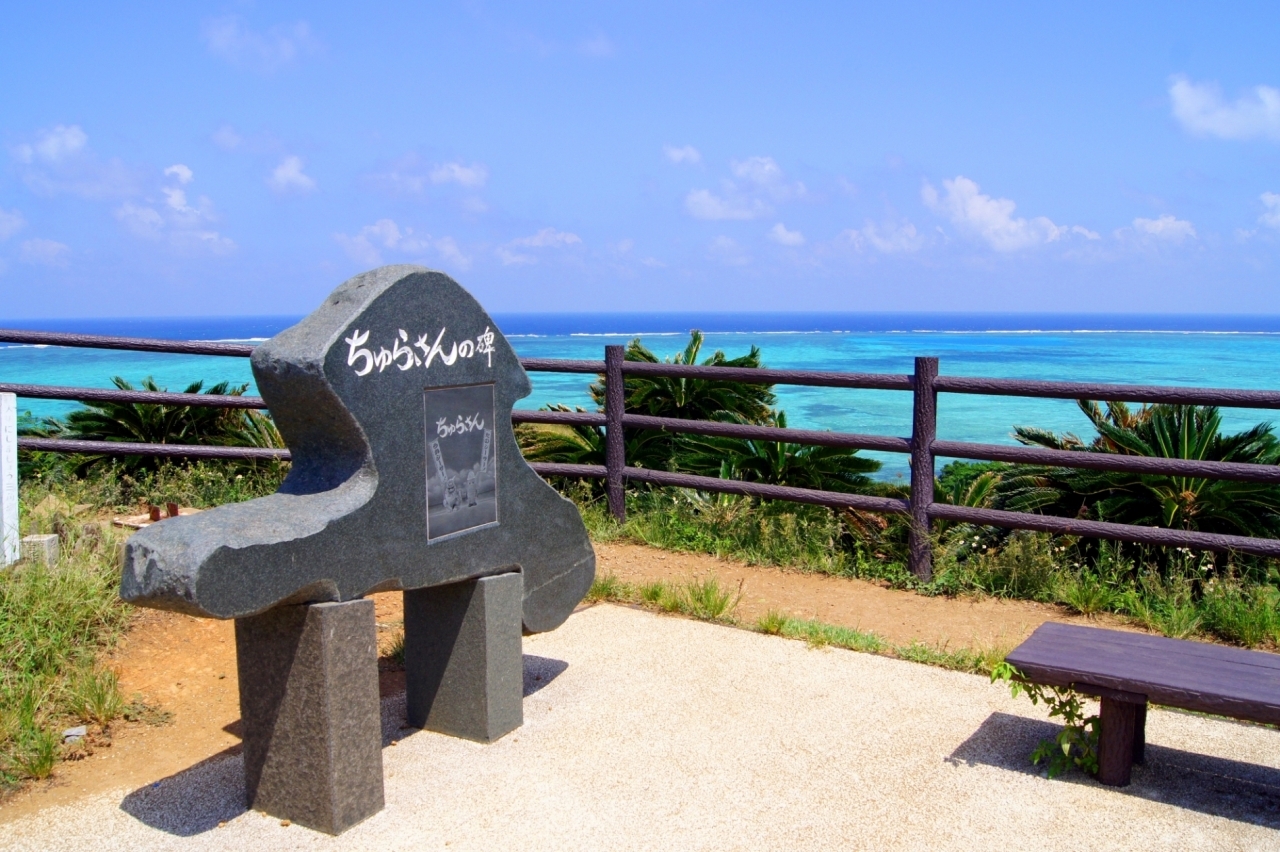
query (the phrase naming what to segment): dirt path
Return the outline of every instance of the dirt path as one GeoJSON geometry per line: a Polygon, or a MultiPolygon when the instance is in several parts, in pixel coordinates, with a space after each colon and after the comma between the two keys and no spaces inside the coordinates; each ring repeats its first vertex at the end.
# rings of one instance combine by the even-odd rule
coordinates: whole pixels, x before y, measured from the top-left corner
{"type": "MultiPolygon", "coordinates": [[[[1045,620],[1085,623],[1085,618],[1068,615],[1061,607],[1022,601],[970,598],[927,597],[908,592],[893,590],[873,582],[750,566],[701,554],[674,553],[632,544],[596,544],[600,575],[609,573],[629,583],[641,584],[660,580],[678,584],[694,579],[716,577],[723,585],[735,588],[741,583],[742,596],[735,616],[748,627],[772,609],[791,616],[816,620],[875,633],[895,643],[904,644],[916,641],[935,646],[983,648],[1013,648],[1045,620]]],[[[1111,627],[1123,627],[1118,619],[1104,617],[1088,622],[1111,627]]]]}
{"type": "MultiPolygon", "coordinates": [[[[0,805],[0,824],[46,807],[71,803],[83,797],[120,788],[135,789],[182,771],[207,759],[239,748],[237,729],[239,715],[233,623],[142,610],[128,635],[108,662],[120,672],[122,691],[127,699],[136,694],[173,715],[170,724],[117,723],[110,743],[83,760],[61,764],[51,779],[34,785],[0,805]]],[[[1045,620],[1073,621],[1060,608],[1037,604],[994,600],[929,598],[863,581],[753,567],[698,554],[679,554],[630,544],[598,544],[598,571],[635,584],[661,580],[677,583],[714,576],[723,584],[743,589],[736,616],[747,626],[770,610],[877,633],[898,644],[916,641],[947,647],[1012,647],[1045,620]]],[[[388,645],[403,621],[400,593],[374,595],[381,639],[388,645]]],[[[382,674],[383,695],[403,690],[403,674],[392,672],[382,674]]]]}

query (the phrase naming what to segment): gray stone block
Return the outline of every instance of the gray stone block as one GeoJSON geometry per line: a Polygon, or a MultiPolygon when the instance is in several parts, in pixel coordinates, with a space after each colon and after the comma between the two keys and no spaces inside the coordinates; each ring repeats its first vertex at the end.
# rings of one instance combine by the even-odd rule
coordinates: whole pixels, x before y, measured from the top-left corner
{"type": "Polygon", "coordinates": [[[407,715],[409,725],[483,742],[493,742],[522,725],[523,672],[521,618],[522,576],[518,573],[508,573],[431,588],[408,591],[404,593],[404,614],[407,715]]]}
{"type": "Polygon", "coordinates": [[[292,454],[291,471],[277,494],[152,524],[129,539],[121,596],[138,604],[217,618],[244,617],[280,604],[350,600],[378,591],[437,586],[517,568],[523,576],[523,626],[528,633],[550,630],[562,623],[591,585],[596,559],[577,508],[554,491],[523,461],[510,421],[512,406],[532,388],[516,354],[475,299],[447,275],[412,266],[392,266],[354,277],[336,290],[306,319],[256,348],[251,360],[256,383],[292,454]]]}
{"type": "Polygon", "coordinates": [[[250,807],[313,829],[335,835],[381,810],[384,805],[375,616],[372,600],[277,607],[259,615],[236,619],[236,640],[247,798],[250,807]]]}
{"type": "Polygon", "coordinates": [[[21,554],[23,559],[29,562],[53,566],[58,562],[60,555],[59,537],[54,534],[39,534],[26,536],[21,539],[21,554]]]}

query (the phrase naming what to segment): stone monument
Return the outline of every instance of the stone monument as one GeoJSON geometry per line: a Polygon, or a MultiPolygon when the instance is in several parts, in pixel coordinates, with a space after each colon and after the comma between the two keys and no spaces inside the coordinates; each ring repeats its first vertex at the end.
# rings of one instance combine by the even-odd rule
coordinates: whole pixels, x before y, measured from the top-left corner
{"type": "Polygon", "coordinates": [[[120,595],[135,604],[235,621],[247,795],[251,807],[336,835],[383,806],[376,635],[371,593],[403,589],[408,723],[488,743],[522,724],[522,634],[554,629],[566,619],[594,580],[595,556],[577,509],[536,475],[520,455],[510,421],[512,406],[532,389],[516,355],[479,304],[449,276],[414,266],[388,266],[356,277],[339,286],[314,313],[255,349],[251,361],[256,383],[292,455],[292,468],[277,494],[153,524],[129,538],[120,595]]]}

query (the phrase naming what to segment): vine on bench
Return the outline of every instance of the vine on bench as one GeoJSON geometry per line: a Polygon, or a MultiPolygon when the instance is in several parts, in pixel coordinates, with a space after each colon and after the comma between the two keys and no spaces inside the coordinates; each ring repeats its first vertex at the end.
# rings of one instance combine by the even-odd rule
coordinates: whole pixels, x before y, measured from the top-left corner
{"type": "Polygon", "coordinates": [[[1043,702],[1049,709],[1050,718],[1061,718],[1064,727],[1054,738],[1042,740],[1029,757],[1035,766],[1047,761],[1048,778],[1053,778],[1074,766],[1096,776],[1098,769],[1098,749],[1100,722],[1098,715],[1084,716],[1084,697],[1069,687],[1051,687],[1027,682],[1023,674],[1007,662],[999,662],[991,674],[991,682],[1007,681],[1015,698],[1024,692],[1035,706],[1043,702]]]}

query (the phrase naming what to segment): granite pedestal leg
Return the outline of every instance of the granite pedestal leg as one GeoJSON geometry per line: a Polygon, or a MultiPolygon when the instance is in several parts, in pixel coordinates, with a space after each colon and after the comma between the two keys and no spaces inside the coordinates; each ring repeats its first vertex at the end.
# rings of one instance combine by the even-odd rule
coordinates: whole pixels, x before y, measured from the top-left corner
{"type": "Polygon", "coordinates": [[[522,609],[523,581],[520,573],[506,574],[404,592],[405,663],[408,723],[413,726],[482,742],[492,742],[519,727],[523,721],[522,609]]]}
{"type": "Polygon", "coordinates": [[[346,602],[277,607],[255,616],[236,619],[236,645],[243,733],[246,788],[249,807],[334,836],[384,808],[375,616],[371,599],[346,602]]]}

